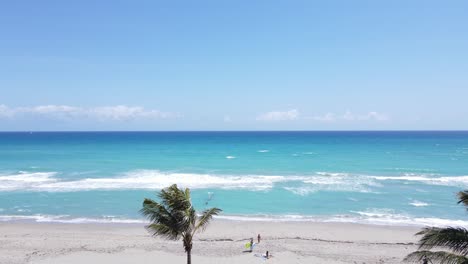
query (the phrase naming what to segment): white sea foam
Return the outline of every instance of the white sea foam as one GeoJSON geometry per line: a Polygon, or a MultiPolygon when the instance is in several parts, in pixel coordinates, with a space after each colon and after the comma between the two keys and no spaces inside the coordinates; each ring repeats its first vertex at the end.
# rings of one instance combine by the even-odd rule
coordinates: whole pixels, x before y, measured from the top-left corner
{"type": "Polygon", "coordinates": [[[258,150],[257,152],[262,153],[266,153],[270,151],[268,150],[258,150]]]}
{"type": "Polygon", "coordinates": [[[236,221],[243,221],[266,222],[302,222],[309,221],[318,222],[319,218],[309,216],[295,215],[280,215],[276,216],[272,215],[219,215],[214,217],[217,219],[236,221]]]}
{"type": "Polygon", "coordinates": [[[307,187],[283,187],[284,189],[293,193],[301,196],[305,196],[311,193],[313,193],[317,191],[316,189],[307,187]]]}
{"type": "Polygon", "coordinates": [[[396,167],[394,168],[385,168],[385,170],[393,170],[403,172],[435,172],[435,170],[434,169],[420,168],[414,168],[400,167],[396,167]]]}
{"type": "Polygon", "coordinates": [[[0,215],[0,221],[5,222],[9,221],[13,221],[32,220],[36,222],[47,221],[47,219],[58,219],[63,217],[67,217],[67,215],[57,215],[53,216],[41,215],[37,214],[39,215],[0,215]]]}
{"type": "Polygon", "coordinates": [[[115,177],[103,178],[88,178],[76,180],[65,180],[53,177],[58,174],[54,172],[44,173],[30,173],[22,172],[15,175],[0,176],[0,190],[5,191],[13,191],[17,190],[59,192],[99,190],[142,189],[161,189],[175,183],[182,187],[188,187],[194,189],[209,188],[232,189],[259,190],[261,191],[272,189],[276,184],[283,183],[282,187],[291,192],[301,195],[322,190],[331,191],[339,191],[370,192],[370,187],[381,186],[376,180],[364,176],[350,175],[343,173],[329,173],[321,172],[316,174],[297,176],[253,175],[227,175],[205,174],[179,173],[163,172],[156,170],[135,170],[115,177]]]}
{"type": "Polygon", "coordinates": [[[60,179],[58,172],[19,172],[15,174],[0,175],[0,191],[18,191],[16,190],[60,192],[96,190],[152,189],[161,189],[175,183],[181,186],[195,189],[208,188],[256,190],[263,191],[269,190],[281,183],[280,187],[299,195],[305,195],[319,191],[376,192],[376,188],[382,187],[383,181],[398,181],[409,182],[414,181],[427,184],[468,187],[468,176],[460,176],[432,177],[425,175],[415,175],[411,174],[400,176],[374,176],[329,172],[319,172],[308,175],[285,176],[271,175],[237,175],[203,174],[163,172],[156,170],[136,170],[119,175],[103,178],[88,178],[73,180],[60,179]]]}
{"type": "MultiPolygon", "coordinates": [[[[216,219],[235,221],[277,222],[324,222],[347,223],[353,223],[379,225],[408,226],[435,226],[439,227],[454,226],[468,227],[468,221],[453,219],[434,218],[412,217],[401,214],[397,214],[388,209],[371,209],[367,211],[356,211],[351,214],[328,216],[315,216],[288,214],[286,215],[223,215],[215,216],[216,219]]],[[[124,218],[116,216],[103,216],[99,218],[76,217],[72,217],[68,215],[0,215],[0,222],[19,221],[30,221],[44,223],[66,223],[71,224],[94,223],[136,224],[145,224],[149,222],[141,218],[138,219],[124,218]]]]}
{"type": "Polygon", "coordinates": [[[58,180],[52,177],[58,173],[54,172],[36,172],[32,173],[21,171],[15,174],[0,175],[0,191],[6,191],[22,189],[29,189],[34,188],[39,185],[47,183],[52,183],[58,180]]]}
{"type": "Polygon", "coordinates": [[[412,181],[421,182],[426,184],[437,185],[449,186],[453,186],[468,187],[468,176],[452,176],[434,177],[430,175],[429,175],[406,174],[402,176],[369,176],[378,180],[408,181],[412,181]]]}
{"type": "Polygon", "coordinates": [[[233,156],[226,156],[226,159],[234,159],[237,157],[233,156]]]}
{"type": "Polygon", "coordinates": [[[205,174],[171,173],[163,173],[158,171],[144,170],[127,173],[127,175],[117,178],[90,178],[77,181],[59,182],[43,184],[41,187],[46,189],[61,190],[84,190],[107,189],[161,189],[175,183],[183,187],[187,187],[195,189],[204,188],[239,189],[266,190],[272,188],[274,183],[285,181],[286,177],[280,176],[224,176],[205,174]]]}
{"type": "Polygon", "coordinates": [[[341,173],[325,172],[316,172],[317,175],[328,176],[347,176],[351,174],[345,173],[341,173]]]}
{"type": "Polygon", "coordinates": [[[73,218],[68,215],[42,215],[38,214],[36,215],[0,215],[0,222],[19,221],[31,221],[41,223],[67,223],[72,224],[95,223],[109,223],[130,224],[147,223],[147,221],[140,219],[130,219],[114,217],[90,218],[83,217],[73,218]]]}
{"type": "Polygon", "coordinates": [[[381,185],[373,180],[367,177],[353,175],[349,175],[340,173],[332,174],[321,173],[312,177],[301,178],[301,180],[304,185],[296,187],[282,187],[285,189],[299,195],[303,196],[319,191],[335,191],[356,192],[367,193],[372,192],[372,187],[380,187],[381,185]]]}
{"type": "Polygon", "coordinates": [[[468,221],[453,219],[447,219],[428,217],[412,217],[404,214],[398,213],[391,209],[369,209],[365,211],[354,211],[353,213],[357,214],[359,217],[350,216],[334,218],[331,220],[342,222],[365,223],[369,224],[386,225],[416,226],[436,226],[440,227],[449,226],[457,226],[468,227],[468,221]]]}
{"type": "Polygon", "coordinates": [[[24,182],[41,182],[52,181],[55,180],[50,178],[58,173],[54,172],[37,172],[31,173],[23,171],[20,171],[16,174],[0,175],[0,181],[24,182]]]}
{"type": "Polygon", "coordinates": [[[394,213],[392,210],[386,209],[372,209],[368,211],[364,211],[352,212],[352,214],[329,216],[317,216],[295,215],[278,215],[274,216],[268,215],[225,215],[217,216],[216,219],[221,219],[237,221],[259,221],[282,222],[320,222],[353,223],[379,225],[408,226],[435,226],[439,227],[452,226],[457,226],[468,227],[468,221],[452,219],[432,218],[412,217],[394,213]]]}
{"type": "Polygon", "coordinates": [[[133,189],[161,189],[175,183],[183,187],[187,187],[195,189],[204,188],[238,189],[261,190],[271,189],[275,183],[294,180],[298,179],[294,177],[277,176],[245,175],[240,176],[232,175],[192,174],[188,173],[166,173],[155,170],[135,170],[127,173],[118,177],[106,178],[89,178],[69,181],[61,180],[52,177],[55,173],[34,173],[29,174],[23,173],[5,176],[0,177],[0,190],[5,191],[21,190],[36,191],[75,191],[98,190],[133,189]]]}
{"type": "Polygon", "coordinates": [[[370,176],[378,180],[388,180],[411,181],[425,181],[429,180],[429,178],[422,176],[370,176]]]}
{"type": "Polygon", "coordinates": [[[409,203],[409,204],[414,206],[417,207],[425,207],[430,205],[427,203],[415,200],[409,203]]]}
{"type": "Polygon", "coordinates": [[[138,219],[131,219],[109,218],[81,218],[61,219],[45,218],[40,221],[37,222],[46,222],[67,223],[73,224],[94,223],[109,223],[128,224],[134,224],[147,223],[149,222],[144,220],[138,219]]]}

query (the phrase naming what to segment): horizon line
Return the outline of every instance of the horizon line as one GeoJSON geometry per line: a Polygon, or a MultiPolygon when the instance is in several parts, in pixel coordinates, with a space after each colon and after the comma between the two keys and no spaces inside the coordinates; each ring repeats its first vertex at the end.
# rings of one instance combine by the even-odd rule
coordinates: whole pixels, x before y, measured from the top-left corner
{"type": "Polygon", "coordinates": [[[22,130],[0,131],[0,133],[74,133],[78,132],[87,133],[98,132],[96,133],[117,132],[115,133],[136,132],[154,133],[163,132],[468,132],[468,129],[449,129],[445,130],[441,129],[430,129],[426,130],[420,129],[397,129],[393,130],[22,130]]]}

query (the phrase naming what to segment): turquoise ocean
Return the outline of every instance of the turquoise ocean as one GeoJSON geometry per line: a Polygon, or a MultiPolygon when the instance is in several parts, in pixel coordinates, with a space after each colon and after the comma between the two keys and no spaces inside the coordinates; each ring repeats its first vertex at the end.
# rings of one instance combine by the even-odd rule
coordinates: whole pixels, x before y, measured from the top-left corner
{"type": "Polygon", "coordinates": [[[145,197],[154,198],[157,191],[174,183],[192,189],[192,201],[198,210],[214,206],[224,209],[220,218],[238,220],[350,222],[393,225],[457,225],[468,226],[468,213],[456,200],[456,192],[468,188],[468,132],[423,131],[419,132],[324,132],[317,132],[0,132],[0,221],[25,221],[81,223],[135,223],[145,221],[138,212],[145,197]]]}

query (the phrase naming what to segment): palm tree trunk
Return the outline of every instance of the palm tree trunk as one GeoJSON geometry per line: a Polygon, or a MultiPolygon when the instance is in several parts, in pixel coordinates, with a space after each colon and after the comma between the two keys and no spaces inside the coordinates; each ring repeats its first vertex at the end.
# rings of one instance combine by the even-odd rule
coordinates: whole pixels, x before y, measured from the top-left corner
{"type": "Polygon", "coordinates": [[[187,264],[191,264],[191,249],[189,250],[187,250],[187,264]]]}
{"type": "Polygon", "coordinates": [[[187,254],[187,264],[191,264],[191,258],[192,240],[192,235],[190,234],[185,234],[183,238],[183,242],[185,251],[187,254]]]}

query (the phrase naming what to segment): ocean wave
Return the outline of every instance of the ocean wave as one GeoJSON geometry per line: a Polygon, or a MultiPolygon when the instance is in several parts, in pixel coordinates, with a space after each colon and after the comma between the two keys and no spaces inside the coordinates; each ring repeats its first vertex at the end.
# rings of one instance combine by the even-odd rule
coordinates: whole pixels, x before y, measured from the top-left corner
{"type": "Polygon", "coordinates": [[[156,170],[138,170],[129,172],[117,177],[105,178],[88,178],[76,180],[61,180],[58,178],[53,178],[57,173],[53,172],[45,173],[26,173],[22,172],[12,175],[0,176],[0,191],[13,191],[17,190],[58,192],[63,191],[107,190],[126,189],[161,189],[175,183],[183,187],[187,187],[195,189],[206,188],[236,189],[265,190],[271,189],[275,183],[300,180],[302,178],[279,176],[247,175],[238,176],[234,175],[189,174],[191,173],[166,173],[156,170]]]}
{"type": "Polygon", "coordinates": [[[14,174],[0,175],[0,191],[6,191],[22,189],[28,189],[35,188],[35,186],[39,186],[43,184],[57,182],[58,180],[52,177],[57,176],[57,172],[30,172],[20,171],[14,174]]]}
{"type": "Polygon", "coordinates": [[[399,167],[395,167],[393,168],[383,168],[386,170],[391,170],[403,172],[419,172],[430,173],[435,172],[437,171],[433,169],[421,168],[417,168],[399,167]]]}
{"type": "MultiPolygon", "coordinates": [[[[215,219],[231,221],[264,222],[305,222],[328,223],[348,223],[393,226],[414,226],[418,227],[427,226],[443,227],[452,226],[468,227],[468,221],[453,219],[448,219],[428,217],[413,217],[395,213],[391,210],[387,209],[373,209],[369,211],[362,211],[350,212],[352,214],[327,216],[315,216],[288,214],[284,215],[223,215],[215,216],[215,219]]],[[[120,224],[148,224],[147,220],[140,218],[127,218],[115,216],[89,217],[72,217],[68,215],[0,215],[0,222],[25,221],[29,221],[42,223],[88,224],[86,223],[96,224],[105,223],[120,224]]]]}
{"type": "Polygon", "coordinates": [[[149,170],[140,170],[130,172],[121,177],[109,178],[90,178],[74,181],[64,181],[42,184],[36,187],[42,188],[46,190],[60,190],[64,191],[87,190],[95,190],[104,189],[108,190],[117,189],[161,189],[175,183],[183,187],[188,187],[193,189],[210,188],[233,189],[240,189],[263,190],[271,189],[275,183],[280,182],[287,181],[287,177],[281,176],[223,176],[207,174],[173,173],[164,173],[159,171],[149,170]]]}
{"type": "Polygon", "coordinates": [[[237,157],[233,156],[227,156],[224,158],[229,159],[234,159],[237,157]]]}
{"type": "Polygon", "coordinates": [[[315,175],[313,177],[303,178],[301,180],[304,185],[297,187],[285,187],[283,188],[294,193],[298,195],[304,196],[314,192],[323,191],[357,192],[364,193],[377,192],[372,191],[372,187],[381,187],[382,185],[372,179],[365,176],[354,175],[350,175],[345,173],[333,173],[319,172],[315,175]]]}
{"type": "Polygon", "coordinates": [[[128,224],[134,224],[147,223],[147,221],[140,219],[131,219],[111,217],[93,218],[80,217],[74,218],[67,215],[42,215],[39,214],[35,215],[0,215],[0,222],[23,221],[31,221],[39,223],[62,223],[73,224],[96,223],[105,223],[128,224]]]}
{"type": "Polygon", "coordinates": [[[19,173],[15,175],[3,176],[0,179],[0,191],[14,191],[18,190],[35,191],[62,192],[96,190],[155,189],[161,189],[175,183],[182,187],[188,187],[194,189],[212,188],[227,189],[240,189],[258,191],[264,191],[272,189],[276,185],[281,183],[281,187],[296,194],[305,195],[308,193],[322,190],[329,191],[340,191],[369,192],[371,187],[382,186],[377,181],[364,176],[354,175],[350,175],[343,173],[326,173],[322,172],[315,174],[300,176],[251,175],[226,175],[204,174],[180,173],[163,172],[156,170],[135,170],[116,177],[102,178],[88,178],[76,180],[63,180],[53,177],[58,173],[19,173]]]}
{"type": "Polygon", "coordinates": [[[408,204],[415,206],[416,207],[425,207],[430,205],[427,203],[415,200],[416,201],[412,201],[411,203],[408,204]]]}
{"type": "Polygon", "coordinates": [[[336,172],[317,172],[306,175],[230,175],[163,172],[158,170],[136,170],[114,176],[102,178],[87,178],[71,180],[69,176],[65,179],[61,179],[58,172],[33,172],[21,171],[0,176],[0,191],[34,191],[63,192],[97,190],[130,190],[135,189],[156,190],[164,188],[174,183],[180,186],[195,189],[211,188],[224,189],[234,189],[258,191],[267,191],[275,187],[279,187],[298,195],[305,195],[319,191],[337,191],[371,193],[379,193],[379,188],[384,187],[384,181],[411,181],[435,185],[468,187],[468,176],[453,176],[435,177],[428,175],[407,174],[400,176],[374,176],[336,172]]]}
{"type": "Polygon", "coordinates": [[[276,216],[262,215],[223,215],[215,217],[218,219],[237,221],[280,222],[295,222],[340,223],[366,224],[373,225],[398,226],[414,226],[418,227],[429,226],[441,227],[454,226],[468,227],[468,221],[453,219],[434,218],[414,217],[407,216],[390,212],[392,210],[382,210],[371,212],[366,211],[360,212],[352,212],[352,214],[329,216],[315,216],[293,215],[280,215],[276,216]]]}
{"type": "Polygon", "coordinates": [[[381,181],[387,180],[398,181],[412,181],[419,182],[427,184],[436,185],[449,186],[468,187],[468,176],[452,176],[434,177],[430,175],[426,175],[424,174],[420,175],[416,174],[406,174],[402,176],[368,176],[381,181]]]}
{"type": "Polygon", "coordinates": [[[263,150],[259,150],[256,152],[262,153],[266,153],[270,151],[265,149],[263,150]]]}
{"type": "Polygon", "coordinates": [[[315,173],[318,175],[325,176],[346,176],[351,175],[347,173],[343,173],[329,172],[322,172],[320,171],[315,173]]]}
{"type": "Polygon", "coordinates": [[[23,182],[43,182],[51,181],[55,180],[50,178],[54,176],[58,173],[56,172],[33,172],[19,171],[18,173],[14,174],[0,175],[0,181],[4,181],[23,182]]]}
{"type": "Polygon", "coordinates": [[[365,211],[352,211],[355,215],[336,217],[330,220],[340,222],[362,223],[366,224],[387,225],[412,226],[435,226],[439,227],[456,226],[468,227],[468,221],[461,220],[455,219],[448,219],[429,217],[413,217],[405,214],[397,213],[391,209],[369,209],[365,211]]]}

